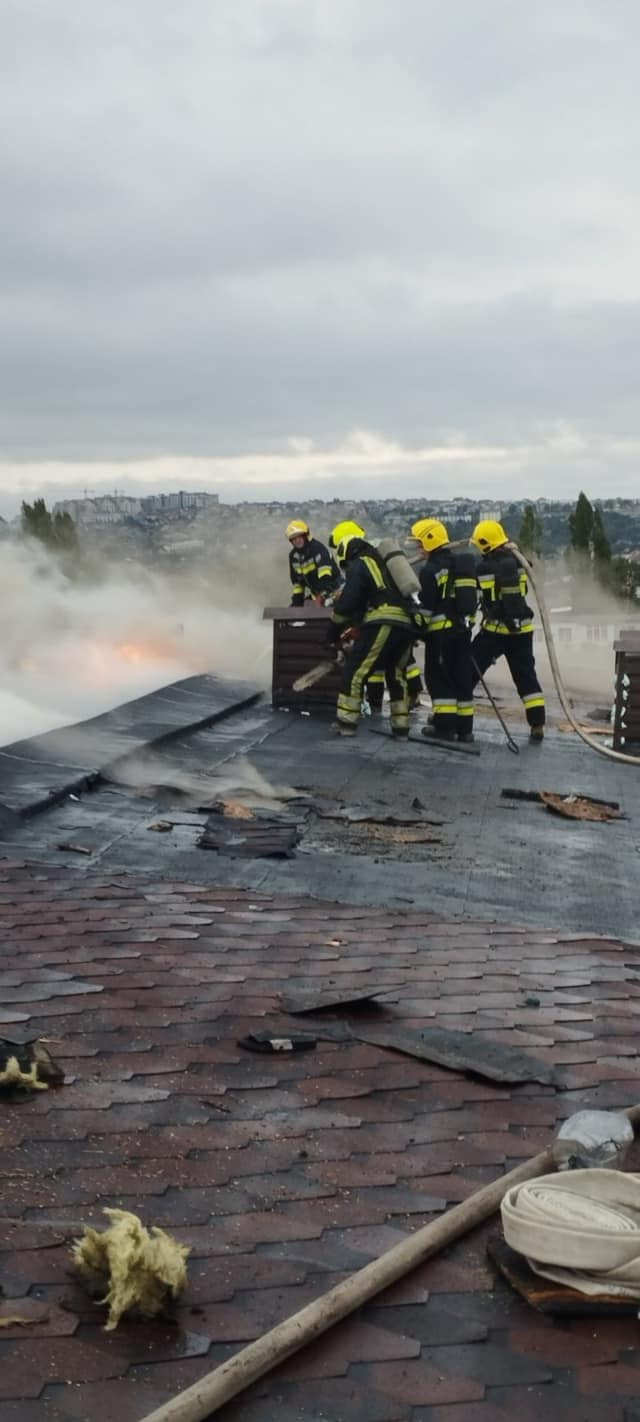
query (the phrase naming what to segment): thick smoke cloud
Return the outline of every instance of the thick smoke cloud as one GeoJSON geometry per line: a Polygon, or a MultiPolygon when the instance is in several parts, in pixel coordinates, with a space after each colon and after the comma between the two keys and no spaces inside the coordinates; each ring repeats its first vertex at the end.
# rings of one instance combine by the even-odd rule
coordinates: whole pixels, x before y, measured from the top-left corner
{"type": "Polygon", "coordinates": [[[269,648],[270,625],[261,623],[259,611],[248,606],[240,611],[232,589],[215,585],[215,580],[169,579],[125,566],[111,566],[92,582],[72,582],[37,544],[8,542],[1,545],[0,588],[4,628],[0,658],[0,745],[99,713],[154,688],[199,672],[212,672],[266,686],[270,677],[269,648]]]}

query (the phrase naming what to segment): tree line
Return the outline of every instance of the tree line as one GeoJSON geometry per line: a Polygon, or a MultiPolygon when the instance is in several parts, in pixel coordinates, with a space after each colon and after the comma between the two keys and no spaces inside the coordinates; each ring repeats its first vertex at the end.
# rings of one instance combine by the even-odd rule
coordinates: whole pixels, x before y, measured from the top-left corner
{"type": "MultiPolygon", "coordinates": [[[[593,505],[582,491],[568,519],[569,542],[566,554],[570,571],[588,580],[592,579],[604,589],[620,598],[636,600],[640,586],[640,566],[627,558],[613,556],[600,508],[593,505]]],[[[536,508],[529,504],[523,515],[517,540],[524,553],[539,558],[544,554],[544,537],[542,524],[536,508]]]]}
{"type": "Polygon", "coordinates": [[[21,507],[21,527],[25,535],[36,539],[52,550],[65,553],[77,551],[79,546],[76,524],[68,513],[57,512],[53,514],[48,510],[44,499],[38,498],[31,504],[23,501],[21,507]]]}

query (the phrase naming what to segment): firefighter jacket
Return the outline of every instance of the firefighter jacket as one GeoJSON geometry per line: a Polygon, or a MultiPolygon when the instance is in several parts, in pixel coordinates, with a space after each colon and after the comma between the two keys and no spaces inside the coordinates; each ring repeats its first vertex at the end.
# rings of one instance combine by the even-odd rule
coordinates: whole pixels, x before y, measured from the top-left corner
{"type": "Polygon", "coordinates": [[[326,547],[316,538],[307,538],[302,549],[292,548],[289,555],[289,566],[292,589],[291,604],[295,606],[304,605],[305,595],[314,598],[320,595],[329,595],[340,583],[340,575],[334,560],[326,547]]]}
{"type": "Polygon", "coordinates": [[[348,546],[345,567],[345,584],[331,615],[330,639],[336,641],[347,627],[374,624],[404,627],[409,635],[415,633],[412,618],[405,601],[393,582],[382,559],[373,546],[364,539],[352,538],[348,546]]]}
{"type": "Polygon", "coordinates": [[[446,546],[437,549],[426,558],[419,569],[421,588],[420,598],[423,624],[428,633],[455,629],[459,631],[472,628],[477,614],[479,597],[476,556],[471,549],[446,546]]]}
{"type": "Polygon", "coordinates": [[[534,625],[534,614],[527,602],[528,586],[527,576],[510,549],[501,547],[483,556],[478,572],[478,580],[482,594],[483,610],[483,631],[507,635],[532,633],[534,625]]]}

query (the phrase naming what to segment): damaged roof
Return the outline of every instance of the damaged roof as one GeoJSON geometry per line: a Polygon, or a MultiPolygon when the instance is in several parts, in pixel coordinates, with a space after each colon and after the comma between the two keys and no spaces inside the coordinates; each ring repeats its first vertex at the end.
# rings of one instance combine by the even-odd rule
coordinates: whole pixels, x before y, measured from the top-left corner
{"type": "Polygon", "coordinates": [[[57,732],[38,740],[38,761],[13,746],[0,760],[0,799],[24,816],[0,842],[31,857],[78,864],[79,854],[57,847],[70,842],[91,850],[89,867],[137,869],[281,892],[294,891],[346,902],[427,908],[450,915],[475,914],[632,938],[637,936],[636,878],[640,864],[638,771],[598,756],[574,736],[550,727],[542,747],[530,745],[517,707],[502,703],[521,750],[518,758],[510,754],[488,705],[479,698],[474,755],[439,749],[413,739],[407,746],[371,732],[374,722],[363,720],[357,740],[344,742],[330,732],[330,716],[287,713],[251,699],[250,689],[215,682],[215,678],[191,678],[187,684],[191,698],[200,682],[196,717],[177,719],[175,689],[168,688],[113,715],[126,724],[133,748],[127,755],[121,741],[91,736],[92,722],[74,731],[85,774],[92,773],[90,794],[72,781],[70,736],[62,757],[57,732]],[[199,811],[226,799],[241,801],[282,824],[294,822],[300,830],[294,855],[287,859],[204,854],[199,845],[207,815],[199,811]],[[520,796],[550,792],[565,796],[587,796],[619,806],[623,816],[608,824],[569,823],[533,801],[503,793],[512,789],[520,796]],[[45,815],[31,816],[46,801],[54,771],[59,805],[45,815]],[[166,833],[147,833],[148,826],[161,820],[172,826],[166,833]],[[163,718],[168,705],[174,719],[169,727],[163,718]],[[65,798],[65,786],[75,790],[78,799],[65,798]]]}
{"type": "MultiPolygon", "coordinates": [[[[522,755],[511,757],[486,715],[478,716],[478,757],[396,744],[362,726],[357,743],[334,741],[326,720],[273,712],[238,696],[238,708],[195,730],[174,725],[172,741],[97,765],[93,787],[31,816],[22,812],[4,837],[0,882],[2,939],[0,1037],[42,1038],[67,1075],[64,1087],[4,1097],[0,1118],[4,1213],[0,1251],[0,1397],[10,1422],[139,1421],[229,1355],[428,1220],[548,1144],[557,1125],[576,1108],[631,1105],[638,1095],[637,1030],[640,972],[634,888],[639,840],[636,771],[608,763],[559,730],[537,749],[515,723],[522,755]],[[103,1333],[104,1313],[69,1275],[69,1245],[85,1224],[102,1224],[104,1206],[129,1208],[191,1246],[188,1290],[166,1320],[125,1320],[113,1334],[103,1333]],[[208,821],[241,832],[253,821],[290,830],[288,855],[234,856],[199,844],[208,821]],[[619,804],[623,817],[606,822],[566,821],[538,802],[501,795],[504,789],[587,795],[619,804]],[[238,1043],[265,1032],[279,1040],[312,1035],[313,1049],[254,1053],[238,1043]],[[519,1083],[481,1074],[489,1060],[525,1064],[519,1083]],[[445,1064],[415,1047],[443,1046],[476,1055],[445,1064]],[[324,1011],[294,1015],[295,999],[324,995],[324,1011]],[[29,1319],[3,1328],[2,1315],[29,1319]]],[[[485,1249],[496,1218],[403,1280],[218,1413],[223,1422],[339,1422],[497,1422],[506,1418],[622,1419],[636,1389],[634,1318],[553,1320],[534,1311],[497,1275],[485,1249]]]]}

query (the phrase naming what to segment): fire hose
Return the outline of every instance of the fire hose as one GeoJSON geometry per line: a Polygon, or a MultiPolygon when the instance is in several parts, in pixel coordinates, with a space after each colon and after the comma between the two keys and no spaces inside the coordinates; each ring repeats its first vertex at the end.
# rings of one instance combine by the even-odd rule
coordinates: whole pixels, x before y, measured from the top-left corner
{"type": "Polygon", "coordinates": [[[601,744],[579,725],[574,715],[572,705],[563,683],[545,599],[533,568],[516,544],[509,542],[508,547],[527,574],[536,596],[552,674],[555,686],[563,711],[575,731],[588,746],[601,755],[621,763],[640,765],[640,757],[613,750],[601,744]]]}
{"type": "Polygon", "coordinates": [[[596,1168],[578,1170],[528,1181],[507,1191],[501,1205],[503,1227],[506,1241],[515,1250],[526,1257],[537,1273],[585,1293],[615,1295],[637,1299],[640,1295],[640,1177],[620,1171],[596,1168]]]}

